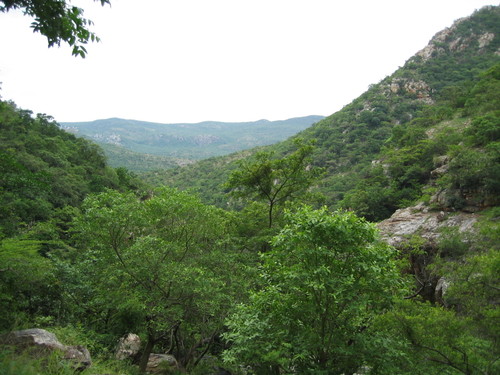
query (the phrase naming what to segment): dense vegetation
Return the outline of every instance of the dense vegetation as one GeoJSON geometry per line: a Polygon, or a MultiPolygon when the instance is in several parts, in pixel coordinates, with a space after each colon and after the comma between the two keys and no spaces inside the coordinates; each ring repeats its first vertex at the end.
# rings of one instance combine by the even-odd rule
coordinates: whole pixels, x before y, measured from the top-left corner
{"type": "Polygon", "coordinates": [[[1,101],[0,106],[0,169],[1,173],[0,220],[0,237],[13,235],[26,228],[40,222],[50,220],[68,207],[78,207],[88,193],[103,191],[106,187],[121,190],[138,189],[140,185],[138,180],[125,169],[115,169],[108,167],[102,150],[94,143],[67,133],[60,129],[59,125],[49,117],[40,114],[34,117],[30,111],[18,109],[14,103],[1,101]]]}
{"type": "MultiPolygon", "coordinates": [[[[65,132],[50,118],[17,108],[13,103],[0,101],[0,332],[40,326],[56,333],[63,343],[88,346],[95,364],[83,374],[136,374],[144,370],[150,352],[171,353],[179,363],[178,368],[164,368],[163,373],[216,374],[224,370],[236,374],[441,374],[492,375],[500,372],[498,271],[500,267],[499,208],[500,65],[495,54],[500,33],[481,47],[471,35],[484,35],[498,27],[498,6],[480,11],[451,30],[433,52],[437,62],[423,53],[346,107],[295,138],[281,144],[201,162],[204,167],[212,166],[205,179],[196,165],[173,171],[169,178],[200,177],[195,186],[203,193],[203,200],[190,192],[167,186],[147,187],[126,169],[109,167],[99,146],[65,132]],[[396,249],[386,244],[372,223],[415,201],[423,201],[429,211],[475,211],[476,224],[468,232],[449,225],[433,244],[417,233],[396,249]],[[127,361],[114,360],[113,352],[118,338],[131,331],[140,335],[144,344],[138,356],[127,361]],[[447,289],[437,296],[436,280],[446,282],[447,289]],[[468,46],[452,51],[456,41],[468,40],[468,46]],[[418,87],[414,93],[404,87],[418,87]]],[[[0,374],[75,374],[75,369],[65,364],[57,354],[42,359],[4,345],[0,351],[0,374]]],[[[156,172],[157,183],[164,176],[156,172]]]]}
{"type": "Polygon", "coordinates": [[[157,155],[146,153],[135,152],[127,149],[121,146],[110,144],[98,144],[104,152],[110,166],[117,168],[124,168],[135,173],[142,173],[150,171],[155,171],[173,168],[175,167],[188,165],[194,162],[193,160],[157,155]]]}
{"type": "Polygon", "coordinates": [[[229,154],[238,151],[275,143],[282,141],[315,123],[323,118],[322,116],[308,116],[276,121],[261,120],[250,122],[240,122],[236,123],[208,121],[194,124],[185,123],[164,124],[114,118],[89,122],[62,123],[63,127],[69,131],[92,140],[102,146],[111,166],[122,167],[138,172],[167,169],[178,166],[183,166],[192,162],[210,157],[229,154]]]}
{"type": "Polygon", "coordinates": [[[407,206],[425,194],[430,195],[439,191],[443,191],[442,207],[449,209],[461,209],[468,205],[486,206],[497,203],[496,196],[499,190],[500,172],[499,167],[500,155],[498,149],[500,113],[497,108],[500,98],[500,63],[479,75],[480,79],[473,84],[468,84],[467,90],[462,86],[455,86],[449,91],[460,92],[460,100],[452,95],[444,96],[433,105],[425,107],[409,122],[393,127],[391,135],[386,141],[376,161],[360,169],[356,180],[340,202],[340,206],[353,209],[370,220],[377,221],[388,217],[395,209],[407,206]],[[432,174],[433,170],[443,165],[447,160],[451,160],[446,174],[432,174]],[[475,201],[469,203],[467,196],[473,196],[475,201]]]}

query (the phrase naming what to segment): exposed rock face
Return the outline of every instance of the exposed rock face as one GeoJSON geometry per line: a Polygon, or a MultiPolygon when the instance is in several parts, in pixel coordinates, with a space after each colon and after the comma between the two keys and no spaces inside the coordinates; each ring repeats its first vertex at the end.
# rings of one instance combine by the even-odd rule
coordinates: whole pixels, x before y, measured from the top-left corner
{"type": "Polygon", "coordinates": [[[174,356],[166,354],[151,354],[149,358],[148,363],[146,368],[146,372],[150,374],[160,374],[165,372],[165,369],[178,369],[179,367],[178,363],[174,356]]]}
{"type": "Polygon", "coordinates": [[[141,341],[138,335],[131,333],[129,334],[119,339],[119,340],[115,354],[115,358],[119,360],[131,359],[135,357],[139,353],[141,345],[141,341]]]}
{"type": "Polygon", "coordinates": [[[491,33],[485,33],[481,35],[478,40],[479,46],[479,48],[483,48],[490,44],[493,40],[495,36],[495,34],[491,33]]]}
{"type": "Polygon", "coordinates": [[[59,350],[63,355],[63,359],[71,362],[74,367],[79,370],[83,370],[91,366],[92,363],[89,351],[84,346],[67,346],[60,343],[56,336],[52,333],[42,329],[26,329],[28,330],[14,331],[2,337],[1,342],[5,344],[14,346],[20,349],[34,348],[37,354],[48,354],[59,350]]]}
{"type": "MultiPolygon", "coordinates": [[[[441,31],[434,36],[426,47],[421,50],[417,52],[416,56],[421,57],[424,61],[428,60],[436,54],[445,51],[441,45],[451,38],[456,29],[458,25],[466,19],[462,18],[454,22],[452,26],[441,31]]],[[[450,42],[450,49],[452,46],[456,50],[461,40],[454,40],[450,42]]]]}
{"type": "Polygon", "coordinates": [[[445,227],[458,227],[460,232],[472,231],[473,226],[476,222],[478,217],[477,214],[462,212],[457,212],[449,213],[442,211],[430,211],[428,207],[422,203],[415,206],[397,210],[390,218],[383,221],[377,225],[383,237],[390,244],[397,247],[403,243],[413,235],[418,235],[426,240],[431,244],[435,244],[440,235],[441,229],[445,227]]]}
{"type": "Polygon", "coordinates": [[[430,87],[427,83],[422,80],[417,80],[405,78],[394,78],[384,89],[386,95],[390,94],[394,95],[395,94],[410,94],[415,96],[418,101],[428,104],[433,104],[434,102],[431,95],[432,91],[430,87]]]}
{"type": "Polygon", "coordinates": [[[473,227],[478,219],[478,215],[473,213],[459,212],[432,211],[422,203],[416,206],[398,210],[389,218],[377,224],[383,238],[390,244],[400,249],[404,249],[410,238],[415,235],[424,240],[419,246],[420,251],[415,253],[409,252],[409,265],[406,271],[415,277],[415,292],[413,296],[420,295],[424,300],[445,305],[444,295],[449,285],[448,281],[430,271],[427,266],[432,263],[435,256],[437,256],[439,239],[443,228],[450,227],[456,227],[460,233],[473,231],[473,227]]]}
{"type": "MultiPolygon", "coordinates": [[[[467,36],[458,36],[456,32],[458,26],[468,18],[462,18],[455,21],[452,26],[437,33],[431,40],[428,45],[417,53],[415,57],[421,58],[424,62],[444,52],[447,50],[453,52],[459,52],[464,50],[475,43],[477,43],[480,51],[487,47],[495,38],[495,34],[490,32],[478,33],[472,33],[467,36]]],[[[490,8],[488,6],[484,8],[490,8]]]]}

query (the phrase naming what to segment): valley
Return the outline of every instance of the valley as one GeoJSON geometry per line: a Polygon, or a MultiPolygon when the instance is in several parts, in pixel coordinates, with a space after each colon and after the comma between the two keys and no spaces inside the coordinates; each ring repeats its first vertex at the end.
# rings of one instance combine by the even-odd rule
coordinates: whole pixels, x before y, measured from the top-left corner
{"type": "Polygon", "coordinates": [[[21,109],[14,102],[0,100],[0,374],[12,375],[122,375],[155,374],[225,375],[348,374],[383,375],[497,375],[500,371],[499,329],[500,203],[500,6],[488,6],[460,19],[436,35],[392,74],[371,85],[367,91],[328,117],[312,116],[278,122],[176,124],[166,125],[119,119],[59,124],[49,116],[21,109]]]}

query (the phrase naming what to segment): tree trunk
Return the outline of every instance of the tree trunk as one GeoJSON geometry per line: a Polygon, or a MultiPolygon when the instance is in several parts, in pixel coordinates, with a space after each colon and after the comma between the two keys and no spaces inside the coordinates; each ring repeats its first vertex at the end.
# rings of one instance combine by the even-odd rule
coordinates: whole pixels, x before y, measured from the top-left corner
{"type": "Polygon", "coordinates": [[[146,369],[149,359],[149,357],[152,351],[155,344],[155,340],[154,337],[148,334],[148,339],[140,360],[139,367],[139,371],[141,374],[145,373],[146,369]]]}
{"type": "Polygon", "coordinates": [[[272,228],[273,220],[273,210],[274,202],[269,202],[268,220],[268,227],[271,228],[272,228]]]}

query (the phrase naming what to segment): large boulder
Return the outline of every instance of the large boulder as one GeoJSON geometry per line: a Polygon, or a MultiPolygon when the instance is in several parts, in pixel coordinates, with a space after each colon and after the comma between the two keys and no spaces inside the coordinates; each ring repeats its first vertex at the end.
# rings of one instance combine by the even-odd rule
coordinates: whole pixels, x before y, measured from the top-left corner
{"type": "Polygon", "coordinates": [[[412,235],[417,235],[426,240],[429,245],[435,245],[439,239],[443,228],[452,227],[458,228],[459,232],[471,232],[478,218],[478,214],[463,212],[456,212],[452,213],[441,211],[432,211],[425,205],[421,203],[415,206],[397,210],[391,217],[377,224],[383,238],[390,244],[397,247],[408,241],[412,235]]]}
{"type": "Polygon", "coordinates": [[[174,356],[167,354],[156,354],[152,353],[149,357],[148,363],[146,368],[146,372],[150,374],[157,374],[166,373],[166,371],[171,370],[179,369],[179,365],[177,361],[174,356]]]}
{"type": "Polygon", "coordinates": [[[440,241],[447,228],[455,228],[459,234],[473,233],[475,225],[480,217],[477,213],[459,211],[455,212],[434,211],[424,204],[420,203],[415,206],[397,210],[391,217],[377,224],[383,239],[391,245],[402,250],[406,247],[413,236],[418,236],[421,241],[419,245],[421,252],[409,252],[410,272],[415,276],[418,291],[413,296],[419,295],[428,301],[446,306],[446,302],[444,296],[449,285],[448,281],[442,276],[429,271],[428,264],[432,263],[434,258],[440,249],[440,241]]]}
{"type": "Polygon", "coordinates": [[[62,359],[70,362],[75,369],[83,370],[91,366],[92,363],[89,351],[84,346],[68,346],[61,343],[54,334],[42,329],[28,329],[26,330],[15,331],[3,336],[0,340],[3,344],[12,346],[20,350],[30,349],[36,355],[46,355],[56,351],[62,352],[62,359]]]}
{"type": "Polygon", "coordinates": [[[450,283],[443,277],[441,277],[438,281],[436,285],[435,292],[435,300],[442,305],[446,307],[447,307],[447,304],[445,298],[444,299],[447,290],[449,287],[450,283]]]}
{"type": "Polygon", "coordinates": [[[131,333],[120,338],[117,347],[115,354],[115,358],[119,360],[132,359],[137,356],[140,350],[141,345],[141,341],[138,335],[131,333]]]}

